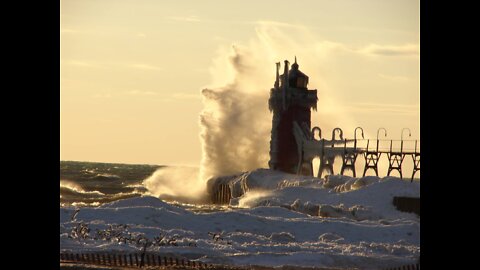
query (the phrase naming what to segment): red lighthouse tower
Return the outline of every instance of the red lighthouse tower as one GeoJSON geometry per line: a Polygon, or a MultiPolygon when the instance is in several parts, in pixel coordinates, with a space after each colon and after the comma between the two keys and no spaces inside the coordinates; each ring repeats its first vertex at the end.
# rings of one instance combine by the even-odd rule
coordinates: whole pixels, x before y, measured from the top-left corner
{"type": "Polygon", "coordinates": [[[296,173],[299,171],[306,175],[313,175],[312,168],[297,168],[299,162],[299,158],[297,150],[297,144],[294,135],[293,126],[295,121],[301,127],[311,132],[311,109],[316,110],[317,100],[317,90],[308,90],[307,85],[309,80],[308,76],[299,70],[299,66],[295,56],[295,62],[289,71],[289,62],[285,59],[284,73],[279,76],[280,63],[277,63],[276,81],[274,87],[270,90],[269,109],[273,112],[272,125],[270,147],[270,158],[269,165],[270,169],[278,170],[289,173],[296,173]]]}

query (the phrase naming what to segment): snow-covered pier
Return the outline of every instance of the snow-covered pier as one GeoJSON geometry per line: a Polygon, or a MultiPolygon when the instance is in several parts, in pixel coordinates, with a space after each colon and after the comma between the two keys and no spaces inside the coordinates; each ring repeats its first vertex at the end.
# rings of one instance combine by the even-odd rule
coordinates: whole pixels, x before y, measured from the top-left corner
{"type": "Polygon", "coordinates": [[[317,176],[321,178],[324,172],[334,174],[333,165],[335,158],[342,157],[341,175],[347,170],[351,171],[356,178],[355,164],[359,155],[363,156],[365,160],[363,175],[369,170],[373,170],[378,177],[378,162],[383,153],[388,157],[389,164],[387,176],[393,171],[398,171],[403,179],[402,166],[404,159],[408,156],[412,157],[413,164],[412,181],[416,172],[420,170],[420,155],[419,140],[409,141],[403,139],[405,131],[409,131],[407,136],[411,137],[411,131],[407,128],[401,129],[401,140],[388,140],[389,146],[386,150],[378,146],[386,140],[379,140],[379,133],[383,130],[386,137],[387,131],[383,128],[378,129],[376,140],[364,139],[364,132],[360,126],[355,129],[353,139],[344,139],[342,128],[333,128],[331,141],[322,137],[322,131],[320,127],[312,127],[311,110],[317,110],[317,89],[308,89],[309,77],[299,69],[299,65],[296,58],[290,69],[288,60],[284,60],[284,73],[280,75],[280,63],[276,63],[276,78],[268,100],[269,110],[273,113],[270,146],[270,152],[269,169],[276,170],[292,174],[314,176],[313,159],[320,158],[320,163],[317,176]],[[410,149],[404,148],[404,143],[414,143],[410,149]],[[357,131],[361,131],[362,140],[357,139],[357,131]],[[376,143],[376,146],[370,145],[376,143]]]}
{"type": "Polygon", "coordinates": [[[413,164],[411,179],[412,182],[417,171],[420,171],[420,140],[403,140],[403,132],[408,130],[411,137],[410,129],[402,129],[402,135],[400,140],[380,140],[378,136],[382,129],[387,134],[386,130],[383,128],[378,129],[376,139],[364,139],[362,127],[356,127],[353,139],[343,138],[343,131],[339,128],[335,128],[332,132],[332,136],[331,140],[323,138],[320,127],[315,127],[310,131],[304,127],[303,129],[295,121],[294,126],[294,134],[299,158],[297,168],[297,174],[308,175],[313,175],[313,158],[319,158],[320,162],[317,176],[321,178],[324,172],[328,172],[334,175],[333,164],[336,157],[342,157],[342,165],[340,173],[342,176],[348,170],[352,171],[353,176],[356,177],[355,165],[359,155],[363,156],[365,161],[364,165],[363,176],[365,176],[367,171],[372,169],[378,177],[378,163],[383,153],[387,156],[389,163],[388,170],[386,176],[390,176],[393,171],[398,171],[402,179],[402,165],[406,157],[411,157],[413,164]],[[357,139],[357,130],[361,132],[362,139],[357,139]],[[318,130],[318,139],[315,137],[318,130]],[[338,132],[339,138],[335,138],[338,132]]]}

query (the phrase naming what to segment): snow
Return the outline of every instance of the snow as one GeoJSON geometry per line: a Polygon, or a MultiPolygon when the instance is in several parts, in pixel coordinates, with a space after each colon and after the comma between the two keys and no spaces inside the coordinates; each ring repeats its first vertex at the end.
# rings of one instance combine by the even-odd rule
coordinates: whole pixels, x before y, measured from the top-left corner
{"type": "MultiPolygon", "coordinates": [[[[204,262],[235,265],[254,265],[277,266],[288,265],[345,268],[378,269],[417,262],[420,252],[420,219],[417,215],[398,211],[392,204],[393,196],[419,197],[420,184],[399,179],[395,177],[373,177],[355,178],[343,176],[331,176],[325,179],[300,176],[260,169],[229,178],[224,176],[221,181],[230,185],[235,191],[230,207],[223,211],[209,212],[193,212],[165,202],[155,197],[147,196],[122,200],[96,207],[82,207],[72,222],[73,208],[60,208],[60,245],[62,251],[85,251],[112,250],[128,252],[142,250],[142,235],[154,242],[156,236],[158,241],[146,250],[154,252],[179,254],[191,260],[200,260],[204,262]],[[71,239],[72,231],[82,225],[91,229],[87,239],[71,239]],[[97,230],[116,232],[117,237],[113,237],[109,240],[93,239],[97,230]],[[119,241],[120,235],[138,240],[130,242],[119,241]]],[[[208,185],[213,186],[218,183],[213,180],[208,185]]]]}

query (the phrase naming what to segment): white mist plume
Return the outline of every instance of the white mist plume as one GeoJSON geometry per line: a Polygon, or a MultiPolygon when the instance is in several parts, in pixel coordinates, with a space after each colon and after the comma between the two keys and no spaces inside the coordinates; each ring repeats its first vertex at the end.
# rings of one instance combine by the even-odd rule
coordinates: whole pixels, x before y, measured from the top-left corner
{"type": "Polygon", "coordinates": [[[333,62],[336,54],[353,53],[338,44],[326,41],[320,41],[305,28],[300,26],[270,22],[258,22],[255,28],[256,34],[248,43],[220,47],[211,67],[212,83],[202,90],[204,108],[200,116],[202,152],[202,159],[199,173],[185,168],[161,168],[143,183],[151,194],[167,199],[188,202],[201,201],[205,199],[206,181],[211,177],[232,174],[244,171],[268,167],[272,115],[268,108],[268,99],[275,80],[275,63],[288,59],[291,63],[296,55],[300,69],[310,77],[309,89],[318,89],[318,112],[312,112],[312,126],[321,126],[324,137],[329,137],[332,129],[340,125],[345,130],[353,130],[355,126],[350,119],[339,107],[325,77],[329,70],[328,65],[333,62]]]}
{"type": "Polygon", "coordinates": [[[309,89],[318,89],[319,100],[318,104],[319,110],[316,114],[322,113],[329,116],[324,118],[320,115],[312,116],[312,126],[320,125],[326,134],[341,123],[343,128],[348,127],[354,127],[350,120],[339,110],[330,94],[327,86],[323,79],[321,66],[328,48],[324,50],[320,50],[322,44],[315,40],[308,30],[302,27],[291,25],[281,25],[270,22],[259,22],[256,28],[256,36],[246,45],[234,45],[230,51],[224,48],[219,49],[219,56],[214,61],[214,66],[211,70],[214,83],[222,86],[212,86],[202,90],[204,101],[204,109],[201,114],[201,136],[203,151],[200,175],[203,182],[213,176],[225,175],[268,166],[269,154],[269,146],[272,116],[268,109],[268,101],[270,90],[273,86],[275,79],[275,63],[288,59],[292,62],[296,54],[301,69],[311,77],[309,89]]]}
{"type": "Polygon", "coordinates": [[[238,207],[247,208],[255,207],[259,205],[262,201],[262,199],[270,196],[274,193],[271,191],[257,191],[253,190],[255,191],[250,191],[245,193],[238,201],[238,207]]]}
{"type": "Polygon", "coordinates": [[[236,48],[230,58],[230,63],[235,71],[234,81],[220,88],[204,89],[202,93],[204,97],[204,109],[201,115],[201,122],[202,130],[201,137],[203,146],[202,169],[202,178],[206,179],[212,176],[230,174],[266,166],[268,161],[270,115],[268,109],[268,85],[257,82],[259,74],[255,74],[256,67],[253,61],[254,57],[248,51],[236,48]]]}
{"type": "Polygon", "coordinates": [[[170,200],[174,200],[185,203],[204,203],[204,196],[206,187],[203,182],[198,181],[198,168],[188,167],[163,167],[154,172],[155,173],[143,181],[144,186],[148,189],[148,193],[163,199],[170,200]]]}

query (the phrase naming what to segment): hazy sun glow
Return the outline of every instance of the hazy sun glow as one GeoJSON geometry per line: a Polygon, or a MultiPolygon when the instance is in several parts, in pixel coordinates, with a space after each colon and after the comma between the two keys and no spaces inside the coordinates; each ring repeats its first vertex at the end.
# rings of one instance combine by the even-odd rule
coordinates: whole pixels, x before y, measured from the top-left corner
{"type": "MultiPolygon", "coordinates": [[[[242,88],[253,91],[265,91],[259,97],[267,97],[275,78],[275,63],[287,59],[291,61],[297,56],[301,70],[310,77],[309,89],[318,89],[319,104],[318,111],[312,113],[313,125],[321,126],[327,135],[333,126],[343,127],[347,137],[353,137],[353,127],[361,126],[368,137],[375,138],[377,129],[383,127],[387,129],[389,138],[400,139],[402,127],[410,128],[413,138],[419,139],[419,1],[348,0],[254,1],[243,0],[169,1],[143,0],[61,0],[61,160],[70,160],[177,165],[199,165],[201,158],[199,115],[203,108],[201,90],[207,87],[221,87],[238,77],[226,60],[231,53],[232,45],[249,54],[247,66],[255,67],[243,72],[240,77],[249,76],[242,88]]],[[[271,114],[265,116],[270,126],[271,114]]]]}

